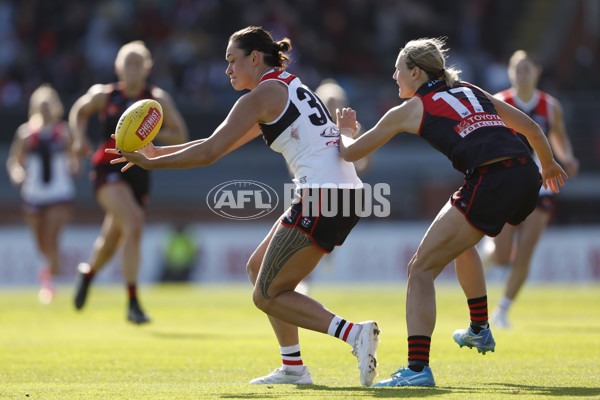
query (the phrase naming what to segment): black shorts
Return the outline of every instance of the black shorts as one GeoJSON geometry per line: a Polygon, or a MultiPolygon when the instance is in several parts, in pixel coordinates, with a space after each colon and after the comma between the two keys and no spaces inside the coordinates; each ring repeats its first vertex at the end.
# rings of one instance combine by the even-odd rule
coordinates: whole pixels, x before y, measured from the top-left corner
{"type": "Polygon", "coordinates": [[[99,188],[105,184],[120,181],[127,183],[130,187],[138,204],[144,207],[148,200],[150,187],[150,175],[149,171],[137,166],[133,166],[124,172],[121,172],[121,168],[126,164],[97,164],[91,172],[91,178],[94,187],[94,191],[97,192],[99,188]]]}
{"type": "Polygon", "coordinates": [[[537,166],[529,156],[510,159],[479,167],[465,177],[465,183],[450,199],[451,204],[458,208],[465,216],[469,223],[478,230],[492,237],[497,236],[501,231],[505,223],[516,225],[520,224],[537,206],[542,179],[537,166]]]}
{"type": "MultiPolygon", "coordinates": [[[[284,226],[295,227],[308,234],[315,245],[324,252],[329,253],[337,246],[342,245],[348,235],[361,217],[357,215],[356,204],[356,196],[364,196],[363,189],[324,189],[313,188],[309,189],[303,189],[302,199],[291,206],[281,220],[281,222],[284,226]],[[336,191],[337,198],[337,213],[333,216],[325,216],[320,208],[321,204],[315,209],[316,213],[303,213],[303,206],[308,205],[304,211],[310,211],[311,208],[306,200],[308,198],[323,198],[324,191],[330,191],[328,198],[332,199],[331,191],[336,191]]],[[[327,208],[326,214],[334,208],[327,208]]]]}

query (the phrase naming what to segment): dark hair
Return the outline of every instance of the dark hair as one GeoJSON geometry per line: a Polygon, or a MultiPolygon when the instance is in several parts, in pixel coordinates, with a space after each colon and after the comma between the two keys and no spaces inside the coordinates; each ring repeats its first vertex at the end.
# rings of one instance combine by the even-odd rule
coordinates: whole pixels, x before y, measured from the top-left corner
{"type": "Polygon", "coordinates": [[[285,69],[290,62],[290,58],[285,53],[291,50],[292,47],[290,39],[286,38],[276,42],[273,39],[270,33],[261,27],[250,26],[233,33],[228,41],[235,42],[238,48],[244,50],[245,55],[249,55],[254,50],[261,51],[264,55],[264,63],[270,66],[285,69]]]}

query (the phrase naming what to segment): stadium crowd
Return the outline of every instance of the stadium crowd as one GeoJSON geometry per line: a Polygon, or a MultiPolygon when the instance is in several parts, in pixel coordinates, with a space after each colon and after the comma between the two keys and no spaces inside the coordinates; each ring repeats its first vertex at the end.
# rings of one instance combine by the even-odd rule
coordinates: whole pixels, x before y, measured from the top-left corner
{"type": "MultiPolygon", "coordinates": [[[[457,5],[447,1],[385,0],[296,0],[283,2],[274,0],[189,0],[167,1],[156,0],[134,1],[112,0],[85,2],[74,0],[47,1],[37,0],[1,0],[0,5],[0,105],[5,106],[23,106],[34,89],[44,82],[51,83],[68,104],[95,82],[111,82],[114,78],[112,63],[120,45],[131,40],[143,39],[154,54],[153,82],[174,94],[176,101],[191,102],[197,107],[218,107],[237,95],[229,90],[219,90],[228,87],[228,80],[224,73],[225,65],[219,46],[227,39],[227,33],[249,24],[262,25],[281,38],[288,36],[293,39],[296,52],[291,52],[294,71],[305,77],[306,84],[316,87],[322,77],[335,76],[339,79],[345,77],[350,91],[353,79],[388,81],[390,56],[408,40],[420,36],[446,35],[455,51],[453,62],[460,64],[465,79],[479,82],[493,92],[507,85],[504,69],[506,56],[511,49],[504,49],[507,43],[490,38],[499,24],[497,16],[515,11],[515,4],[485,0],[467,0],[457,5]]],[[[507,18],[503,25],[510,28],[511,22],[507,18]]]]}

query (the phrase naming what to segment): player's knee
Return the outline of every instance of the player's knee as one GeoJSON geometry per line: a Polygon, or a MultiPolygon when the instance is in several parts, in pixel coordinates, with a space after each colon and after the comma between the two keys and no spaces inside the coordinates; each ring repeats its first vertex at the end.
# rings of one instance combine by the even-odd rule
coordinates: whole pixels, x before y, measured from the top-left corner
{"type": "Polygon", "coordinates": [[[266,313],[268,313],[271,303],[271,298],[265,293],[261,289],[260,284],[256,284],[254,288],[252,296],[253,302],[257,308],[261,310],[266,313]]]}
{"type": "Polygon", "coordinates": [[[144,223],[144,215],[142,211],[137,211],[131,213],[124,222],[123,231],[125,234],[135,238],[141,239],[144,223]]]}
{"type": "Polygon", "coordinates": [[[407,270],[408,280],[413,282],[417,280],[430,280],[434,279],[433,274],[432,268],[425,263],[423,259],[420,259],[415,255],[408,264],[407,270]]]}
{"type": "Polygon", "coordinates": [[[260,260],[253,254],[248,261],[246,267],[246,271],[249,279],[252,284],[254,285],[257,279],[261,264],[262,260],[260,260]]]}
{"type": "Polygon", "coordinates": [[[408,264],[407,267],[407,276],[409,277],[418,269],[417,262],[417,256],[415,253],[411,259],[408,264]]]}

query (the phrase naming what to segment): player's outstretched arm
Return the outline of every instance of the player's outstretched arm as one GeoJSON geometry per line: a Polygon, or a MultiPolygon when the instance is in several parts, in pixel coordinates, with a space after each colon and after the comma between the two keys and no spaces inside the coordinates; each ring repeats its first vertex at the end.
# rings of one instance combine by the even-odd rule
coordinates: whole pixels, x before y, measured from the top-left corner
{"type": "Polygon", "coordinates": [[[399,132],[418,133],[423,111],[423,106],[421,100],[417,98],[413,98],[399,106],[390,109],[377,123],[374,127],[356,139],[353,138],[356,131],[356,116],[355,111],[350,108],[346,108],[336,112],[338,123],[341,135],[340,142],[340,153],[344,160],[352,162],[363,158],[383,145],[399,132]]]}
{"type": "Polygon", "coordinates": [[[250,92],[239,99],[223,122],[213,133],[210,137],[178,145],[157,147],[153,146],[147,146],[135,152],[127,152],[117,149],[109,149],[105,151],[115,154],[119,154],[123,157],[115,159],[112,163],[129,162],[122,170],[129,168],[129,163],[135,164],[145,169],[157,169],[174,168],[179,169],[210,165],[226,154],[249,141],[261,133],[256,124],[260,119],[261,105],[259,96],[253,96],[254,92],[250,92]]]}

